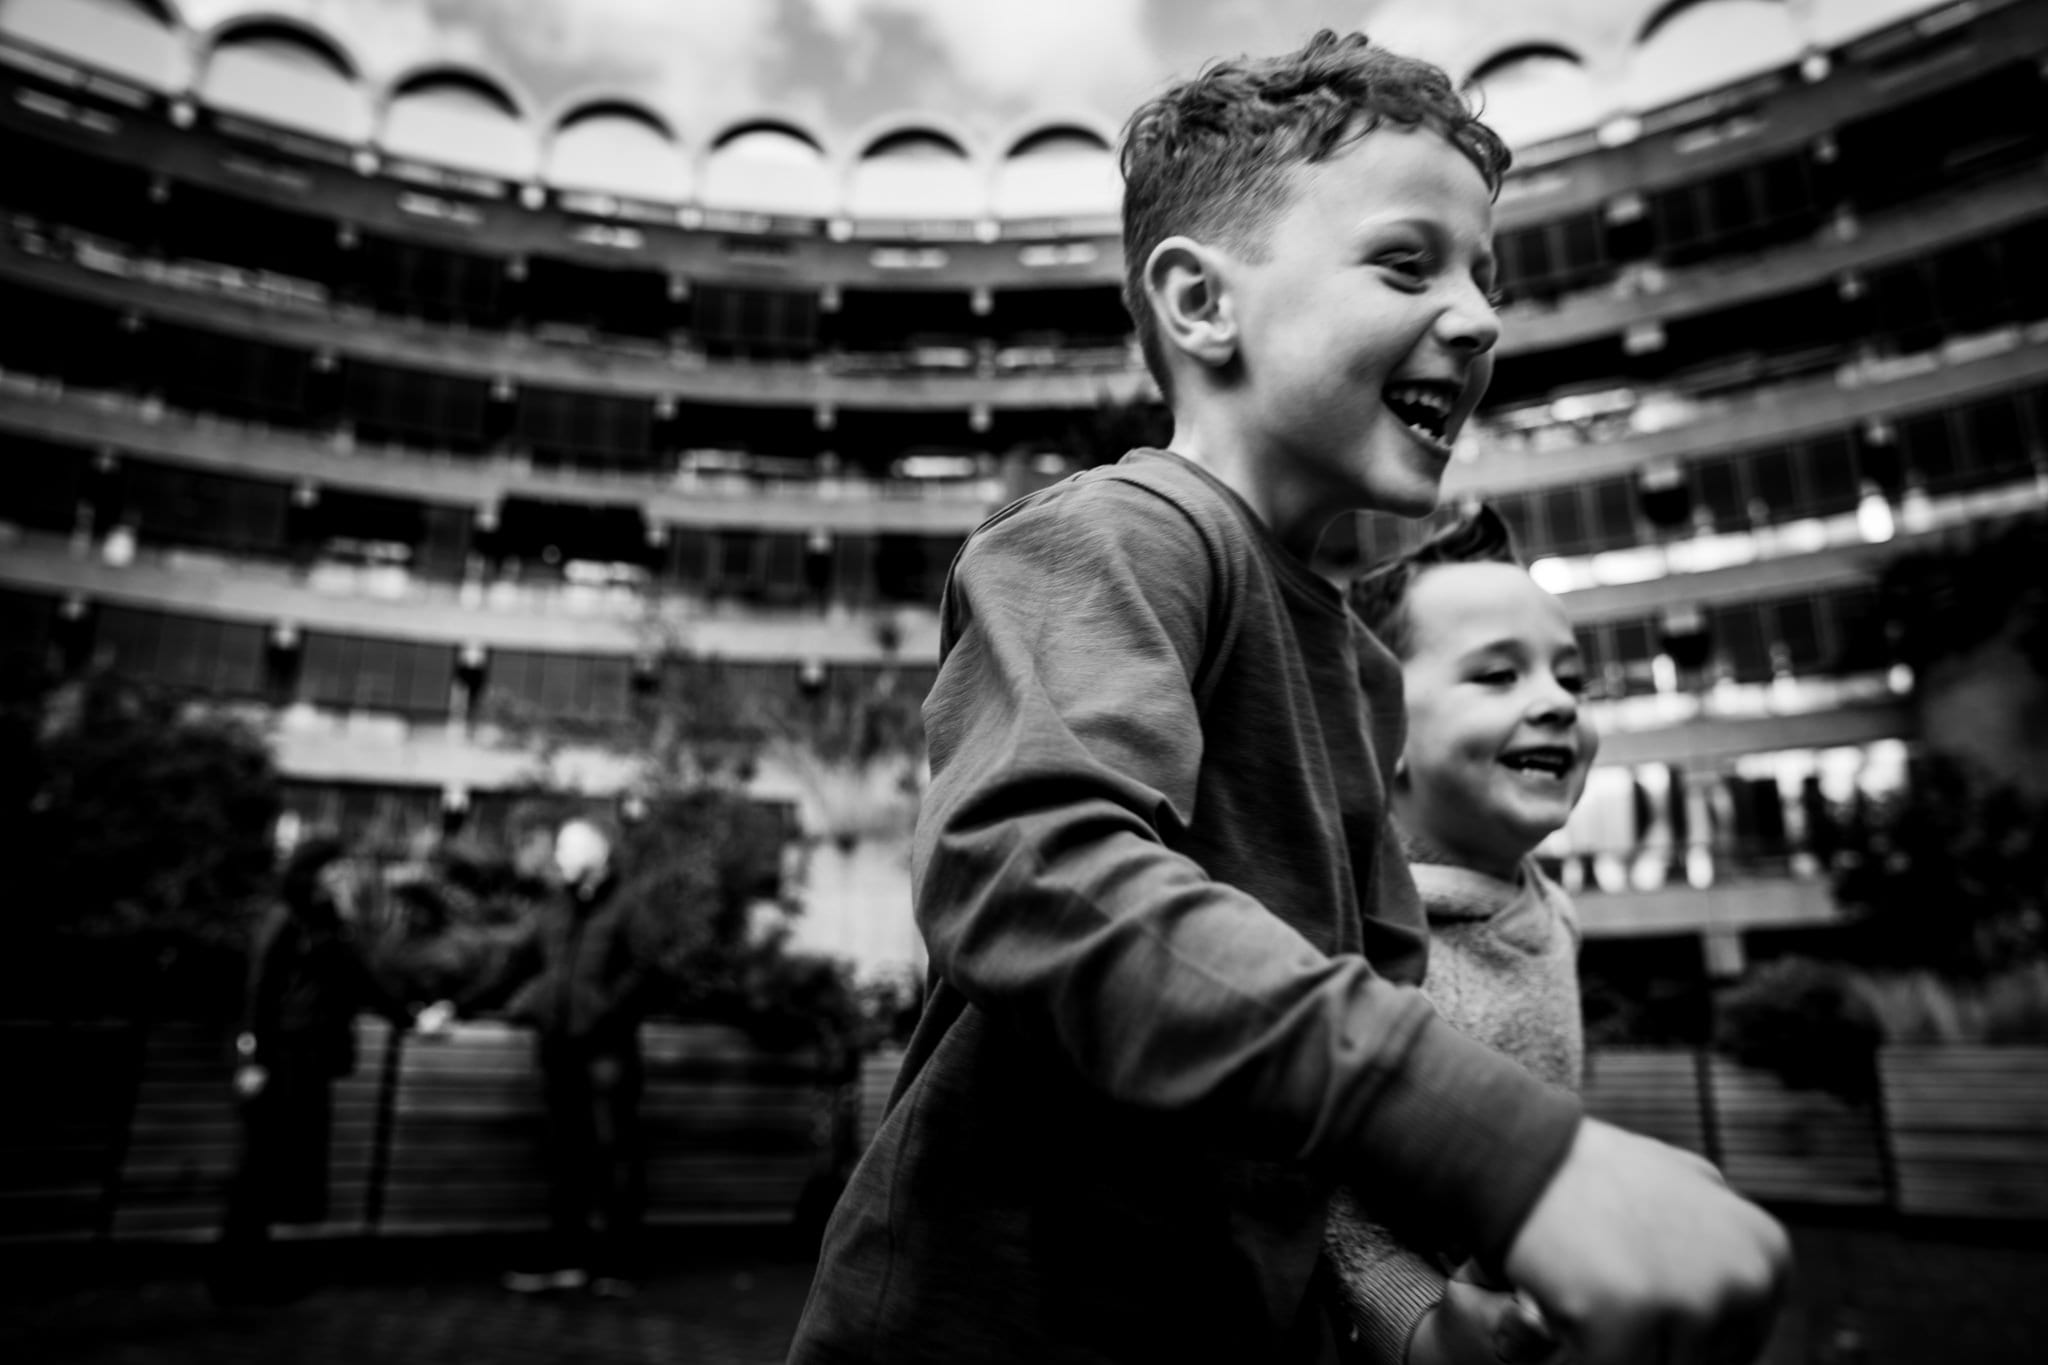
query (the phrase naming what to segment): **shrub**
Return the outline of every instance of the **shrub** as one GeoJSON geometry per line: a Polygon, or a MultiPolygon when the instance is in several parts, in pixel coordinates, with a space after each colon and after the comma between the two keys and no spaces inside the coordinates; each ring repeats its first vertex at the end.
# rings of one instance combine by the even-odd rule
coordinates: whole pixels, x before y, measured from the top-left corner
{"type": "Polygon", "coordinates": [[[239,963],[253,914],[273,889],[275,824],[282,805],[275,771],[262,737],[235,719],[189,706],[175,696],[98,673],[56,688],[10,691],[6,732],[10,767],[1,819],[11,854],[9,977],[8,1009],[112,1014],[164,1007],[180,1012],[232,1010],[239,991],[239,963]]]}
{"type": "Polygon", "coordinates": [[[1875,1094],[1875,1051],[1885,1039],[1879,1017],[1866,995],[1858,972],[1844,965],[1801,957],[1785,957],[1763,965],[1738,984],[1723,990],[1716,1001],[1715,1046],[1739,1063],[1774,1073],[1791,1086],[1825,1090],[1855,1100],[1875,1094]]]}
{"type": "Polygon", "coordinates": [[[2048,1044],[2048,962],[2037,961],[1976,981],[1956,981],[1925,971],[1876,975],[1862,980],[1861,989],[1888,1043],[2048,1044]]]}

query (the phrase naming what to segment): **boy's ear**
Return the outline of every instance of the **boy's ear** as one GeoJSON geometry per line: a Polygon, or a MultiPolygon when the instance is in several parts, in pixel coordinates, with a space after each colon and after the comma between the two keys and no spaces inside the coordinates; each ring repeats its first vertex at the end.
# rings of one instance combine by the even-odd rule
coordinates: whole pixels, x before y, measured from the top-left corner
{"type": "Polygon", "coordinates": [[[1143,281],[1163,342],[1212,369],[1228,363],[1236,354],[1236,332],[1233,303],[1227,284],[1226,263],[1220,252],[1184,236],[1173,236],[1158,242],[1147,260],[1143,281]]]}

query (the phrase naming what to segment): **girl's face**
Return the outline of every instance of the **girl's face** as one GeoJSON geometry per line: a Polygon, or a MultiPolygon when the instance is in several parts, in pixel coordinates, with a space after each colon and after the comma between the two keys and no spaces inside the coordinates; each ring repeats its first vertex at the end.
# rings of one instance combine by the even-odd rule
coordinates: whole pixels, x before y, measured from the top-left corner
{"type": "Polygon", "coordinates": [[[1411,585],[1405,606],[1412,645],[1404,666],[1408,735],[1395,794],[1395,813],[1411,831],[1464,866],[1511,879],[1522,858],[1565,822],[1582,793],[1599,737],[1581,706],[1585,672],[1574,636],[1560,603],[1514,564],[1447,564],[1424,570],[1411,585]]]}

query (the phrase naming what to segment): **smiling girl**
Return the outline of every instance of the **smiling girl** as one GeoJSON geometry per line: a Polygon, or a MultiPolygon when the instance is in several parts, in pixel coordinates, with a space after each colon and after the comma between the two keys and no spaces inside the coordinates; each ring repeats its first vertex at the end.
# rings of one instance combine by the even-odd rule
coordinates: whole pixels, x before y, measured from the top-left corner
{"type": "MultiPolygon", "coordinates": [[[[1484,506],[1420,546],[1377,568],[1352,587],[1351,605],[1402,663],[1407,734],[1392,793],[1392,811],[1430,922],[1431,944],[1424,990],[1447,1023],[1518,1061],[1544,1081],[1577,1089],[1584,1051],[1575,965],[1579,934],[1572,903],[1530,856],[1543,839],[1564,825],[1583,790],[1599,741],[1582,703],[1586,670],[1559,600],[1536,585],[1515,558],[1507,527],[1484,506]]],[[[1542,1359],[1554,1349],[1539,1324],[1508,1299],[1477,1290],[1470,1271],[1451,1276],[1456,1249],[1406,1247],[1366,1220],[1349,1194],[1339,1193],[1328,1237],[1362,1357],[1397,1364],[1542,1359]]]]}

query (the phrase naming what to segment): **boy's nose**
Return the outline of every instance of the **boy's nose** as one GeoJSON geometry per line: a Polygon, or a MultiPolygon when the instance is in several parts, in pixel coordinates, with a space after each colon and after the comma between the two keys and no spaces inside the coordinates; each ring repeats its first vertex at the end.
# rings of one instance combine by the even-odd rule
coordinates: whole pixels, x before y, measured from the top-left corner
{"type": "Polygon", "coordinates": [[[1502,333],[1497,309],[1475,282],[1466,281],[1458,288],[1456,295],[1438,315],[1436,329],[1440,340],[1450,349],[1477,354],[1489,353],[1502,333]]]}

